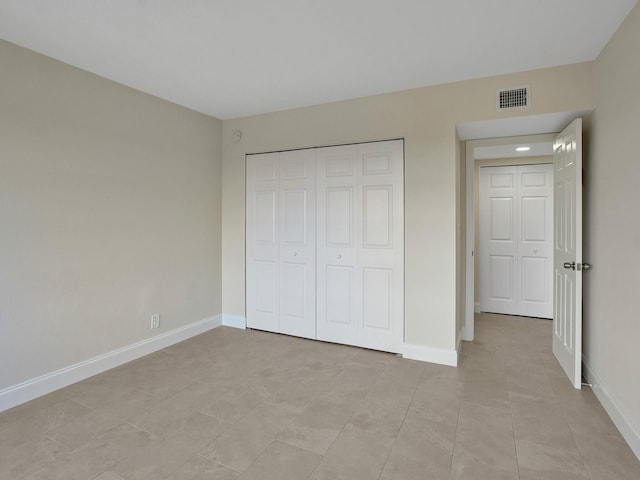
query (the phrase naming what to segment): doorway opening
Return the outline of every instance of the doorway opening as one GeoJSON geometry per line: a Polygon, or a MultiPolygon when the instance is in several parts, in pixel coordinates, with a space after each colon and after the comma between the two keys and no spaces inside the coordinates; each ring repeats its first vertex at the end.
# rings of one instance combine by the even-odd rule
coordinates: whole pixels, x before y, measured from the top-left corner
{"type": "MultiPolygon", "coordinates": [[[[582,125],[580,117],[586,116],[590,111],[579,111],[461,124],[457,125],[458,137],[463,144],[460,149],[465,152],[461,178],[466,187],[462,195],[466,195],[465,225],[467,230],[460,236],[466,253],[461,260],[466,274],[460,278],[464,285],[464,318],[459,333],[461,340],[472,341],[474,337],[474,315],[476,308],[476,287],[481,283],[476,274],[477,269],[476,254],[478,247],[476,222],[478,205],[476,198],[476,161],[482,149],[497,150],[508,147],[510,156],[514,156],[514,145],[531,143],[540,144],[551,143],[554,162],[554,196],[553,219],[556,235],[553,239],[553,280],[554,289],[550,293],[553,304],[553,352],[576,388],[580,388],[581,326],[581,271],[582,254],[581,245],[582,125]]],[[[495,152],[488,158],[496,158],[495,152]]]]}
{"type": "Polygon", "coordinates": [[[474,314],[482,311],[481,292],[481,284],[482,276],[481,263],[480,238],[482,231],[480,227],[480,170],[483,166],[528,165],[552,162],[553,144],[555,137],[555,133],[521,135],[510,137],[496,137],[470,140],[466,140],[466,162],[467,206],[466,243],[467,247],[466,270],[466,304],[465,319],[462,335],[463,340],[470,341],[474,340],[474,314]],[[528,145],[530,150],[520,152],[515,149],[528,145]]]}
{"type": "Polygon", "coordinates": [[[485,153],[490,147],[475,147],[475,201],[476,205],[474,266],[475,276],[474,309],[476,313],[482,312],[552,319],[553,311],[553,171],[552,143],[544,142],[504,146],[504,157],[496,158],[494,153],[485,153]],[[535,149],[539,155],[527,156],[535,149]]]}

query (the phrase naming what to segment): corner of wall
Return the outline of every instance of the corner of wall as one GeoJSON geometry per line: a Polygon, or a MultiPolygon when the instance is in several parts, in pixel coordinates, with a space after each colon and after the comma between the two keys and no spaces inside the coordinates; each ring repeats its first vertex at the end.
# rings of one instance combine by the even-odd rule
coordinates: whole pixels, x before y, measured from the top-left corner
{"type": "Polygon", "coordinates": [[[226,314],[222,314],[222,325],[240,329],[246,329],[246,318],[242,316],[238,316],[226,314]]]}
{"type": "Polygon", "coordinates": [[[456,349],[449,350],[404,343],[402,350],[402,354],[403,358],[450,366],[457,367],[458,361],[458,356],[460,347],[460,343],[458,342],[456,349]]]}

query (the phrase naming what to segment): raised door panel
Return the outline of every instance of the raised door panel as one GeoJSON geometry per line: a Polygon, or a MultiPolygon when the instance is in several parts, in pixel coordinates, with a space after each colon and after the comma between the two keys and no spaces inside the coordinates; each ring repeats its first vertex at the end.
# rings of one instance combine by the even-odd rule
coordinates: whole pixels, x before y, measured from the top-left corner
{"type": "Polygon", "coordinates": [[[489,288],[488,297],[491,302],[506,302],[511,303],[514,301],[513,286],[514,257],[505,255],[491,255],[489,258],[489,288]]]}
{"type": "Polygon", "coordinates": [[[367,329],[376,329],[384,332],[391,331],[392,323],[393,289],[393,273],[391,269],[364,268],[363,273],[362,289],[363,293],[363,327],[367,329]]]}
{"type": "Polygon", "coordinates": [[[353,266],[327,265],[325,267],[325,277],[326,281],[325,288],[325,320],[328,325],[332,325],[336,328],[349,327],[355,323],[353,316],[353,307],[355,278],[353,266]]]}
{"type": "Polygon", "coordinates": [[[549,201],[547,197],[543,196],[534,197],[532,196],[523,196],[521,201],[522,223],[522,241],[526,243],[533,242],[546,242],[548,239],[548,234],[546,226],[548,219],[548,213],[547,215],[549,201]]]}
{"type": "Polygon", "coordinates": [[[489,219],[490,225],[489,242],[514,242],[513,229],[514,216],[513,207],[513,197],[489,197],[489,219]]]}
{"type": "Polygon", "coordinates": [[[274,317],[277,313],[277,287],[276,283],[277,273],[277,265],[275,262],[258,260],[254,262],[253,274],[256,283],[259,287],[252,290],[252,302],[254,306],[254,310],[259,313],[274,317]]]}
{"type": "Polygon", "coordinates": [[[308,200],[307,196],[309,192],[305,189],[289,189],[282,192],[283,213],[282,218],[282,245],[305,245],[308,240],[307,230],[308,224],[307,218],[308,200]]]}
{"type": "Polygon", "coordinates": [[[277,212],[276,208],[278,196],[278,192],[274,190],[262,191],[253,192],[252,199],[253,209],[255,213],[251,226],[252,230],[252,237],[256,243],[262,246],[271,246],[276,244],[277,212]]]}
{"type": "Polygon", "coordinates": [[[307,273],[306,265],[302,264],[287,262],[282,262],[281,266],[282,290],[284,292],[281,313],[284,317],[289,317],[297,320],[301,322],[305,320],[306,312],[305,304],[310,300],[307,296],[306,290],[307,280],[307,273]]]}
{"type": "Polygon", "coordinates": [[[326,187],[324,194],[325,204],[324,208],[325,230],[325,245],[329,248],[340,248],[345,247],[350,248],[354,248],[355,232],[354,209],[355,187],[351,186],[339,186],[335,187],[326,187]]]}
{"type": "Polygon", "coordinates": [[[550,266],[548,258],[534,257],[529,257],[521,256],[522,274],[522,302],[527,303],[536,304],[542,306],[546,304],[552,304],[548,294],[550,285],[548,274],[550,266]]]}
{"type": "Polygon", "coordinates": [[[363,203],[363,212],[362,216],[363,222],[363,248],[382,248],[389,249],[393,248],[393,185],[369,185],[363,187],[362,197],[363,203]]]}

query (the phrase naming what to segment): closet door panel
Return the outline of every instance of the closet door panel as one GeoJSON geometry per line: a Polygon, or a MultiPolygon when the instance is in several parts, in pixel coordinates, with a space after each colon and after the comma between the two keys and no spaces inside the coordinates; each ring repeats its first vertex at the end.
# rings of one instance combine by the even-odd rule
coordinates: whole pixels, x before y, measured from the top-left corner
{"type": "Polygon", "coordinates": [[[353,345],[358,345],[358,327],[361,317],[359,297],[360,297],[357,269],[357,207],[358,199],[357,176],[357,146],[350,145],[317,149],[317,223],[318,227],[317,262],[317,339],[353,345]]]}
{"type": "Polygon", "coordinates": [[[360,198],[359,231],[362,232],[358,251],[359,261],[359,274],[362,292],[361,303],[362,316],[359,335],[361,345],[370,348],[393,352],[401,352],[404,335],[404,271],[403,142],[399,140],[358,145],[358,152],[360,161],[359,180],[360,198]]]}
{"type": "Polygon", "coordinates": [[[280,152],[280,221],[279,225],[280,233],[280,333],[316,339],[316,273],[315,269],[316,253],[316,205],[315,198],[316,182],[315,151],[311,149],[280,152]]]}
{"type": "Polygon", "coordinates": [[[521,219],[519,254],[520,291],[521,311],[523,315],[545,318],[553,318],[553,164],[540,164],[538,165],[525,165],[517,167],[518,191],[518,196],[521,219]]]}
{"type": "Polygon", "coordinates": [[[280,200],[278,176],[279,170],[279,157],[277,153],[254,155],[247,158],[246,264],[247,293],[246,303],[247,327],[277,332],[279,328],[279,241],[279,212],[278,205],[280,200]]]}

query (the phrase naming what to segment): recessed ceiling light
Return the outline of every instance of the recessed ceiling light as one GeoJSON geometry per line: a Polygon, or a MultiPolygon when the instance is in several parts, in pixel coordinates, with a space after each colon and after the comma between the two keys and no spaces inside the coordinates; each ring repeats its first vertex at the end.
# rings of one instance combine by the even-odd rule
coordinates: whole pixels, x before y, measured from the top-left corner
{"type": "Polygon", "coordinates": [[[517,146],[516,151],[521,152],[529,151],[531,148],[527,146],[521,146],[523,147],[518,147],[517,146]]]}

